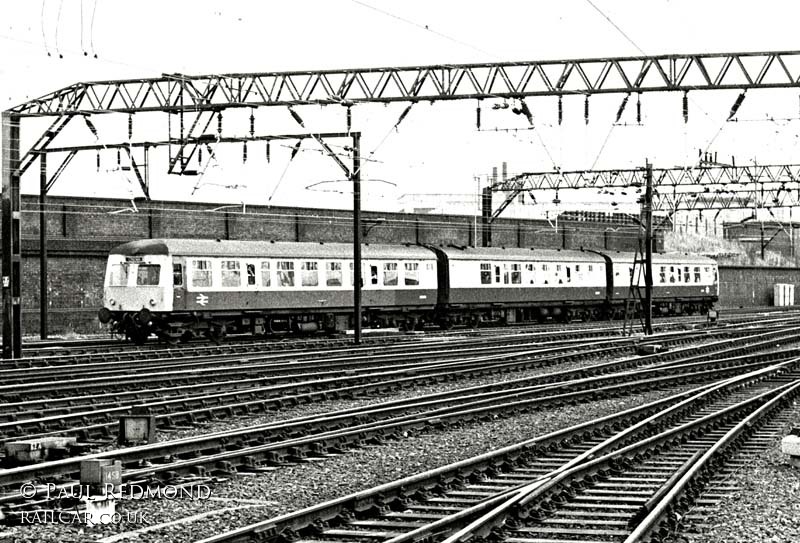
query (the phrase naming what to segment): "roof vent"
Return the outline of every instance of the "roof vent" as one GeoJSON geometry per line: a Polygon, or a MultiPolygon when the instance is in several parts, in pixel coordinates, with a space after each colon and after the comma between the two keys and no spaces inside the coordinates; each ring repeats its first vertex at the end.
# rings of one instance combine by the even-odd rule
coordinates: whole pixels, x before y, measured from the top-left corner
{"type": "Polygon", "coordinates": [[[216,238],[215,242],[216,241],[217,242],[221,242],[222,240],[220,238],[216,238]]]}

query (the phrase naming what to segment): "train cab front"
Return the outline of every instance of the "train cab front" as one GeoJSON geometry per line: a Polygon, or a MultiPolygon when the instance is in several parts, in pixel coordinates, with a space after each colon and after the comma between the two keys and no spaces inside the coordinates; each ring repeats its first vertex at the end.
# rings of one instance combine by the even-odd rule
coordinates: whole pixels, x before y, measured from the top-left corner
{"type": "Polygon", "coordinates": [[[98,318],[101,323],[110,325],[111,332],[123,335],[136,344],[143,344],[151,333],[158,333],[162,326],[161,317],[172,310],[172,283],[173,279],[170,258],[166,255],[136,255],[110,254],[108,260],[104,284],[103,306],[98,312],[98,318]]]}

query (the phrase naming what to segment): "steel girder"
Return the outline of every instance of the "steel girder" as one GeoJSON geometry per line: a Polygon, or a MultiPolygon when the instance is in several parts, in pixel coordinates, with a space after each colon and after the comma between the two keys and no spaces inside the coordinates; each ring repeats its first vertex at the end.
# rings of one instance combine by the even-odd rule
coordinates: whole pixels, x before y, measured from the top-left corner
{"type": "Polygon", "coordinates": [[[315,104],[349,104],[369,102],[503,98],[555,95],[765,88],[788,88],[800,86],[800,51],[762,52],[615,57],[560,60],[305,71],[201,75],[165,74],[162,78],[84,82],[75,84],[12,108],[9,112],[18,116],[42,116],[117,112],[218,110],[230,107],[246,107],[315,104]]]}
{"type": "MultiPolygon", "coordinates": [[[[659,169],[654,169],[653,211],[789,207],[800,205],[800,165],[785,164],[781,165],[758,165],[736,166],[721,165],[659,169]]],[[[641,168],[630,169],[561,171],[517,174],[505,182],[492,185],[492,191],[508,193],[505,200],[494,214],[495,219],[520,193],[541,190],[597,189],[603,191],[610,189],[641,189],[645,182],[645,170],[641,168]]]]}

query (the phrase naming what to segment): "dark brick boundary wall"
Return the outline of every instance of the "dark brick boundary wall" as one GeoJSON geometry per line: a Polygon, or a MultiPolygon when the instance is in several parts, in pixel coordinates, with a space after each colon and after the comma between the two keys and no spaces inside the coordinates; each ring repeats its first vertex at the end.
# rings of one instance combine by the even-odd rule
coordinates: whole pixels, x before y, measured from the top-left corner
{"type": "Polygon", "coordinates": [[[795,284],[795,304],[800,304],[800,268],[777,267],[737,266],[723,266],[719,267],[720,275],[720,299],[718,305],[722,308],[731,308],[773,306],[773,286],[777,283],[795,284]]]}
{"type": "MultiPolygon", "coordinates": [[[[238,205],[157,201],[136,203],[136,211],[129,200],[50,197],[46,207],[49,263],[48,283],[49,329],[52,334],[68,332],[91,333],[101,330],[95,314],[102,301],[102,285],[106,256],[112,247],[133,239],[168,237],[188,238],[350,242],[352,238],[352,213],[344,210],[250,206],[244,210],[238,205]]],[[[634,225],[590,220],[559,220],[556,224],[541,220],[498,219],[492,226],[492,246],[578,249],[583,248],[628,251],[636,250],[638,230],[634,225]]],[[[436,245],[473,245],[481,239],[480,221],[471,216],[390,213],[366,211],[362,213],[366,243],[420,243],[436,245]]],[[[22,202],[23,334],[38,335],[39,301],[39,210],[36,196],[25,195],[22,202]]],[[[658,251],[662,245],[660,237],[655,244],[658,251]]]]}

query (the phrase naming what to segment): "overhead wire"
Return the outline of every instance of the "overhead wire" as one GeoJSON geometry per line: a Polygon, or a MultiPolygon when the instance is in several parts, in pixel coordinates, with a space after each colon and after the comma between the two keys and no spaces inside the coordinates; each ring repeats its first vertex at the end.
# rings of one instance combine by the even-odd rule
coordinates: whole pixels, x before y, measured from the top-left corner
{"type": "Polygon", "coordinates": [[[42,34],[43,44],[48,57],[52,56],[51,55],[47,43],[47,39],[45,29],[45,12],[46,0],[42,0],[41,7],[40,22],[40,26],[42,34]]]}
{"type": "Polygon", "coordinates": [[[55,31],[55,47],[59,57],[61,59],[64,57],[60,50],[59,45],[59,30],[61,18],[61,14],[63,5],[63,0],[59,0],[59,4],[57,17],[55,31]]]}

